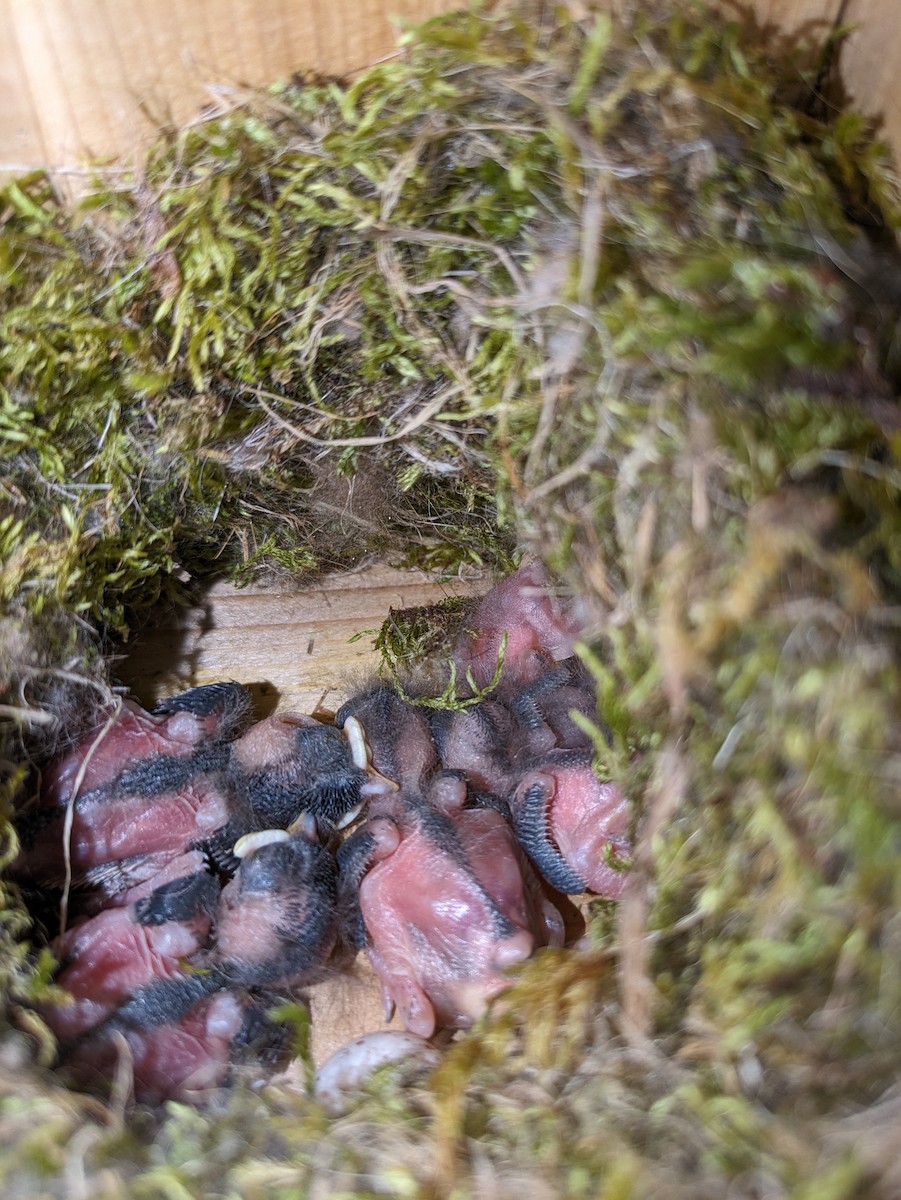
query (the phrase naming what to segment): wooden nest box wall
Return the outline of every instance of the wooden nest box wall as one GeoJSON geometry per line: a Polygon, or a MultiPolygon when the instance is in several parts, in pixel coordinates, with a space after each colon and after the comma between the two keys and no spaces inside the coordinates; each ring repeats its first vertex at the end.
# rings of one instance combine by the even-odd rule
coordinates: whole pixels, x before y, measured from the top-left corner
{"type": "MultiPolygon", "coordinates": [[[[302,72],[326,77],[351,75],[395,51],[398,22],[411,24],[463,6],[450,0],[196,0],[190,5],[167,0],[0,0],[0,178],[46,167],[58,175],[61,187],[77,186],[86,159],[104,161],[136,156],[162,130],[178,128],[204,113],[224,111],[246,98],[247,91],[302,72]]],[[[823,41],[839,27],[849,29],[840,65],[850,101],[857,109],[882,120],[885,139],[901,154],[901,98],[896,83],[901,67],[901,21],[896,0],[749,0],[745,6],[771,32],[823,41]]],[[[601,8],[628,7],[628,0],[607,0],[601,8]]]]}

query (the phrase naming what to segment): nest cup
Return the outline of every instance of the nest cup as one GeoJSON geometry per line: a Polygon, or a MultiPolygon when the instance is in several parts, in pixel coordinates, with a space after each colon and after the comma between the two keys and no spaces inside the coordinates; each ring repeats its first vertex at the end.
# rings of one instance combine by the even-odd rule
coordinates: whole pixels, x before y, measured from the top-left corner
{"type": "MultiPolygon", "coordinates": [[[[897,192],[865,120],[825,104],[835,44],[800,61],[741,21],[731,25],[694,7],[636,4],[614,19],[593,6],[490,5],[428,23],[407,41],[404,55],[345,84],[296,82],[162,140],[133,182],[102,183],[75,211],[58,203],[45,175],[17,179],[2,192],[3,336],[0,340],[0,432],[5,460],[0,506],[6,862],[16,850],[8,819],[51,754],[103,712],[128,635],[213,577],[310,580],[378,557],[443,572],[506,570],[524,548],[540,556],[583,605],[597,637],[583,647],[609,736],[596,739],[599,763],[634,800],[638,840],[630,887],[618,907],[595,903],[585,948],[528,963],[499,1010],[453,1046],[427,1082],[406,1091],[377,1079],[350,1115],[331,1125],[316,1104],[288,1090],[234,1088],[201,1113],[175,1105],[151,1115],[126,1111],[124,1078],[107,1105],[65,1093],[44,1068],[53,1051],[30,1006],[53,986],[36,930],[7,880],[0,957],[8,1025],[0,1073],[8,1135],[0,1176],[25,1195],[57,1190],[74,1174],[101,1195],[407,1194],[773,1196],[897,1195],[898,962],[899,554],[897,192]]],[[[440,621],[389,628],[381,646],[395,665],[440,642],[440,621]]]]}

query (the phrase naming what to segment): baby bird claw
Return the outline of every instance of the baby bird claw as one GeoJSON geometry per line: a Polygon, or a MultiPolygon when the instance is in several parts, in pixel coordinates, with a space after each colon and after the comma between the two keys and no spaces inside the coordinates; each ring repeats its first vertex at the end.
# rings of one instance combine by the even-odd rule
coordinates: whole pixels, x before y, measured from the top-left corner
{"type": "Polygon", "coordinates": [[[521,844],[550,884],[566,894],[588,890],[610,899],[619,899],[627,882],[627,872],[610,858],[628,854],[628,802],[614,782],[599,780],[594,772],[591,752],[559,751],[549,755],[524,774],[511,801],[514,825],[521,844]]]}
{"type": "Polygon", "coordinates": [[[536,879],[517,848],[509,825],[495,809],[466,807],[467,785],[460,771],[438,771],[425,793],[406,791],[388,794],[372,801],[372,816],[341,850],[342,892],[352,893],[358,881],[359,918],[353,931],[357,942],[365,941],[373,967],[380,979],[388,1016],[396,1006],[409,1031],[428,1038],[437,1028],[466,1028],[482,1015],[492,997],[509,983],[504,969],[529,957],[536,946],[549,943],[559,922],[549,918],[536,879]]]}
{"type": "Polygon", "coordinates": [[[579,894],[586,891],[586,881],[569,866],[551,836],[550,819],[550,807],[553,791],[553,780],[536,772],[531,775],[520,788],[511,810],[513,815],[513,826],[520,844],[546,881],[563,894],[579,894]]]}

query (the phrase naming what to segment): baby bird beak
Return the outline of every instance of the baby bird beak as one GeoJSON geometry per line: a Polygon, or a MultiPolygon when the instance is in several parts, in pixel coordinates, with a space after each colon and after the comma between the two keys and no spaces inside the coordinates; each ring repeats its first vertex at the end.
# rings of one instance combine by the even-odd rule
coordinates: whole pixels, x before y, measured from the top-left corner
{"type": "MultiPolygon", "coordinates": [[[[371,763],[371,754],[362,724],[355,716],[347,716],[344,725],[344,732],[349,744],[354,765],[367,772],[370,777],[361,787],[361,793],[365,796],[375,795],[398,791],[399,787],[397,782],[388,778],[375,769],[371,763]]],[[[338,827],[342,828],[349,822],[346,820],[338,827]]]]}
{"type": "Polygon", "coordinates": [[[267,845],[279,842],[288,841],[291,835],[286,829],[270,829],[269,830],[255,831],[240,837],[233,847],[233,854],[240,859],[246,858],[260,849],[267,845]]]}

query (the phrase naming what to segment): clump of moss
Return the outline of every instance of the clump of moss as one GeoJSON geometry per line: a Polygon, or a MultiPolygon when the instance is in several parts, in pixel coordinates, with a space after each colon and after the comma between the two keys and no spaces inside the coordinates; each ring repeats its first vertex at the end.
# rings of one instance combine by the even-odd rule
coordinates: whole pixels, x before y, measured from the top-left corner
{"type": "MultiPolygon", "coordinates": [[[[617,910],[597,904],[584,952],[536,959],[491,1018],[454,1046],[427,1089],[404,1095],[379,1082],[356,1113],[332,1125],[296,1096],[235,1094],[209,1116],[172,1107],[125,1168],[131,1127],[81,1143],[83,1112],[29,1163],[30,1179],[46,1179],[74,1154],[117,1195],[225,1194],[513,1194],[843,1197],[893,1195],[892,1099],[901,1064],[898,1004],[899,553],[897,196],[861,120],[847,113],[820,119],[779,49],[690,5],[637,4],[617,22],[591,6],[554,9],[524,0],[440,18],[410,36],[405,56],[344,85],[288,86],[162,143],[134,186],[100,192],[74,217],[56,205],[45,179],[24,179],[2,193],[0,260],[8,284],[0,317],[0,436],[6,467],[0,519],[0,584],[8,628],[33,649],[4,661],[11,778],[34,750],[31,733],[61,710],[53,693],[31,693],[34,670],[102,680],[85,655],[87,628],[120,630],[191,576],[277,569],[305,575],[379,552],[448,570],[473,561],[505,566],[515,544],[541,555],[596,616],[601,634],[585,651],[611,738],[603,765],[624,783],[641,817],[631,887],[617,910]]],[[[384,635],[398,670],[436,634],[413,621],[384,635]]],[[[11,993],[30,988],[14,908],[2,968],[11,993]]]]}

